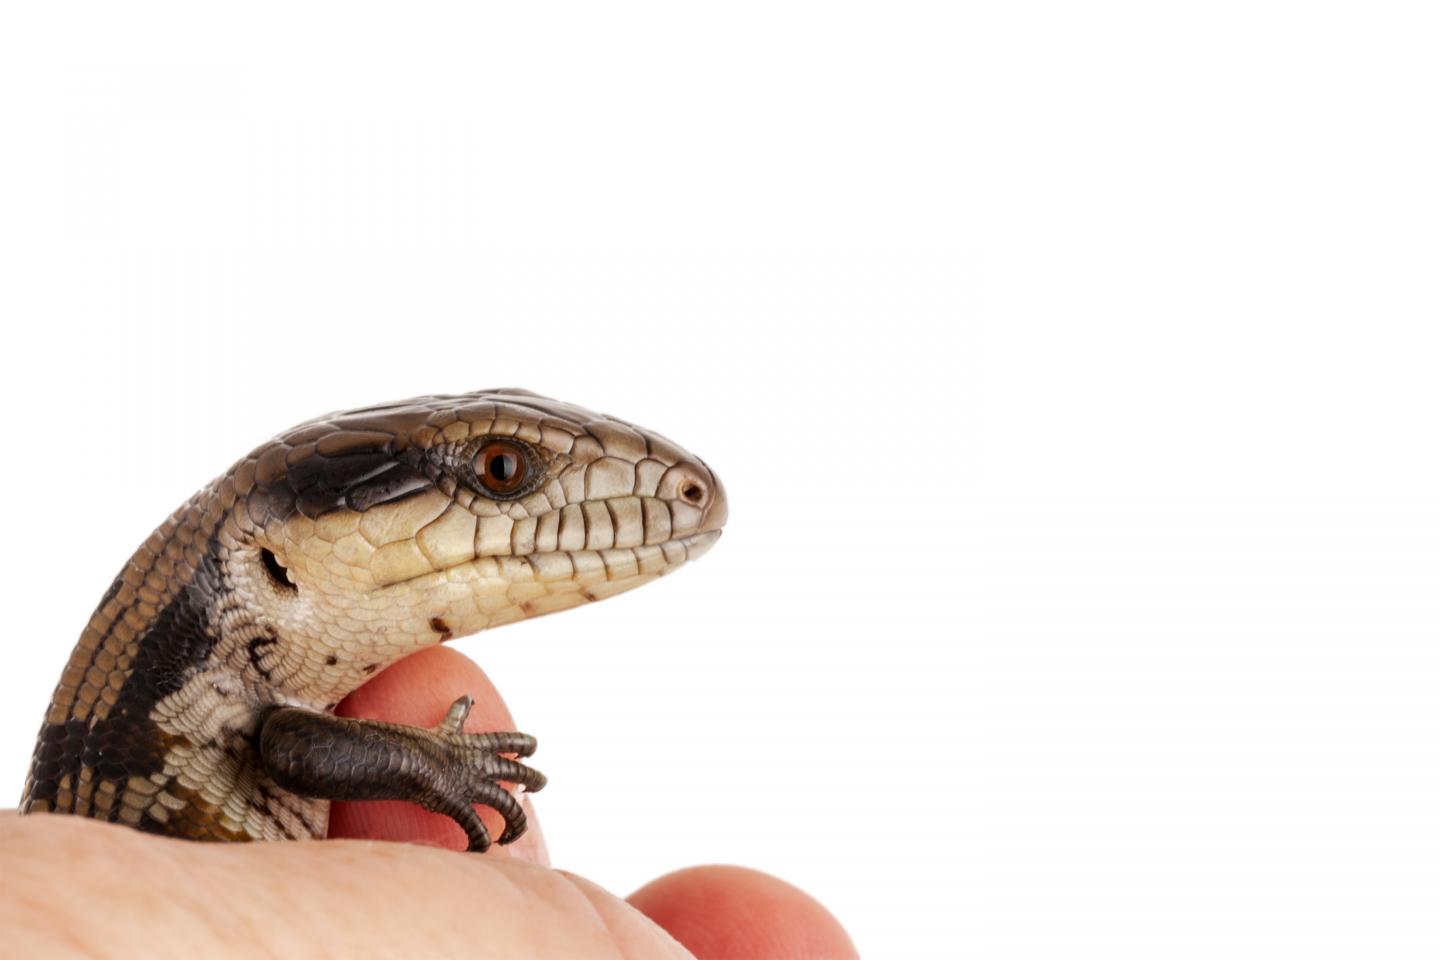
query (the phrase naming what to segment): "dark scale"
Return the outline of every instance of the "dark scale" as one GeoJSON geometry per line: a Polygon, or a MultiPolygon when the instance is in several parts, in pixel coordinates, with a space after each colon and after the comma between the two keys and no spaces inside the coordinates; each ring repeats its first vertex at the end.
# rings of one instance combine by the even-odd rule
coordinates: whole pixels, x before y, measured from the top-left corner
{"type": "MultiPolygon", "coordinates": [[[[95,778],[121,786],[133,776],[149,777],[164,770],[165,743],[150,714],[157,702],[180,689],[188,677],[207,662],[217,639],[208,624],[208,613],[223,588],[216,558],[219,546],[211,539],[210,548],[197,567],[196,576],[162,612],[139,639],[134,663],[108,716],[90,723],[79,719],[45,726],[40,733],[32,773],[32,782],[21,807],[27,810],[36,804],[46,805],[58,798],[60,783],[68,774],[75,783],[84,768],[90,768],[95,778]]],[[[117,817],[119,808],[111,808],[110,819],[117,817]]],[[[101,606],[115,596],[113,587],[101,606]]],[[[73,797],[69,809],[55,812],[72,812],[74,807],[73,797]]]]}

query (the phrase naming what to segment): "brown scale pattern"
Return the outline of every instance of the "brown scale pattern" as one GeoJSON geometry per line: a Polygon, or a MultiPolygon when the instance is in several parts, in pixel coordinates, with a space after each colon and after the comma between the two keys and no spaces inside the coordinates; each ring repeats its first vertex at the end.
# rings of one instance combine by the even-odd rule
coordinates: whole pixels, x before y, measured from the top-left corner
{"type": "Polygon", "coordinates": [[[406,786],[400,795],[455,816],[479,850],[471,801],[517,810],[479,771],[515,770],[438,730],[387,734],[393,748],[382,760],[353,748],[353,727],[325,716],[341,698],[386,665],[443,639],[597,600],[654,580],[709,549],[726,517],[725,493],[706,465],[670,441],[631,424],[520,390],[415,399],[330,415],[299,425],[258,448],[185,503],[130,558],[89,621],[60,679],[39,738],[21,808],[92,816],[174,836],[219,840],[304,838],[323,835],[330,797],[393,794],[415,769],[430,770],[428,787],[406,786]],[[511,438],[528,451],[533,473],[519,497],[492,496],[474,470],[475,450],[496,438],[511,438]],[[265,755],[265,723],[285,716],[293,739],[265,755]],[[294,761],[310,750],[351,758],[327,773],[294,761]]]}

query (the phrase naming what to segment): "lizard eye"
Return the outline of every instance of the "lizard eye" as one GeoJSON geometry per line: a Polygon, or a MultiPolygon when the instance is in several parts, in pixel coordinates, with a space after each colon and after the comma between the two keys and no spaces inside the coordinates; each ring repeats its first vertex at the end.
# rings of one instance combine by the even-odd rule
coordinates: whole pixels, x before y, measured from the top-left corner
{"type": "Polygon", "coordinates": [[[485,443],[474,458],[474,472],[481,483],[489,493],[501,496],[512,495],[524,485],[530,472],[529,460],[524,449],[516,442],[500,439],[494,439],[485,443]]]}

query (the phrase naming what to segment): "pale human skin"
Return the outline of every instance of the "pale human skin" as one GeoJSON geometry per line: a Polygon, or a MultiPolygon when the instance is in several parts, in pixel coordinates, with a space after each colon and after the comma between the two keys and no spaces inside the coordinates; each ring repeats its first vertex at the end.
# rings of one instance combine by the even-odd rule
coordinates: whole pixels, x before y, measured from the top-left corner
{"type": "MultiPolygon", "coordinates": [[[[780,880],[738,867],[699,867],[666,875],[623,899],[574,874],[553,870],[532,810],[531,831],[512,845],[481,855],[460,853],[465,839],[455,822],[404,803],[336,804],[331,820],[331,838],[328,842],[209,844],[166,839],[81,817],[0,813],[0,956],[172,957],[502,957],[627,958],[631,960],[747,958],[855,958],[855,950],[840,924],[814,899],[780,880]]],[[[434,648],[400,662],[351,695],[338,713],[430,726],[461,693],[476,697],[467,731],[514,729],[504,704],[479,668],[452,649],[434,648]]],[[[485,808],[486,823],[498,833],[499,817],[485,808]]]]}

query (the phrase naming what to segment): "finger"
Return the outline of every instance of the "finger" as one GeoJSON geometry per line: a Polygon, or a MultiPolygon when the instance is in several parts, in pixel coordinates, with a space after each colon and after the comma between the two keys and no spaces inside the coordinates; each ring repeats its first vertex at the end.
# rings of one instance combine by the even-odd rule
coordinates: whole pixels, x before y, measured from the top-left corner
{"type": "Polygon", "coordinates": [[[859,957],[853,943],[839,922],[822,905],[796,887],[758,871],[733,866],[708,866],[685,869],[659,878],[632,894],[626,900],[662,927],[701,960],[788,960],[792,958],[854,960],[859,957]]]}
{"type": "Polygon", "coordinates": [[[665,933],[624,902],[583,881],[516,859],[464,856],[413,845],[354,842],[201,844],[146,835],[133,829],[79,817],[52,815],[18,816],[0,812],[0,955],[31,957],[207,957],[413,957],[474,959],[519,957],[627,957],[636,960],[680,960],[687,955],[665,933]]]}
{"type": "MultiPolygon", "coordinates": [[[[457,697],[469,694],[475,701],[463,728],[467,732],[514,731],[514,722],[499,694],[480,667],[452,648],[436,647],[412,655],[383,671],[349,696],[335,709],[338,715],[430,727],[440,723],[457,697]]],[[[466,834],[451,818],[427,811],[409,802],[333,803],[328,834],[332,838],[362,838],[411,842],[462,850],[466,849],[466,834]]],[[[550,861],[527,793],[517,798],[525,809],[530,828],[511,846],[492,845],[489,856],[517,857],[545,865],[550,861]]],[[[504,830],[504,818],[487,806],[476,807],[492,837],[500,837],[504,830]]]]}

